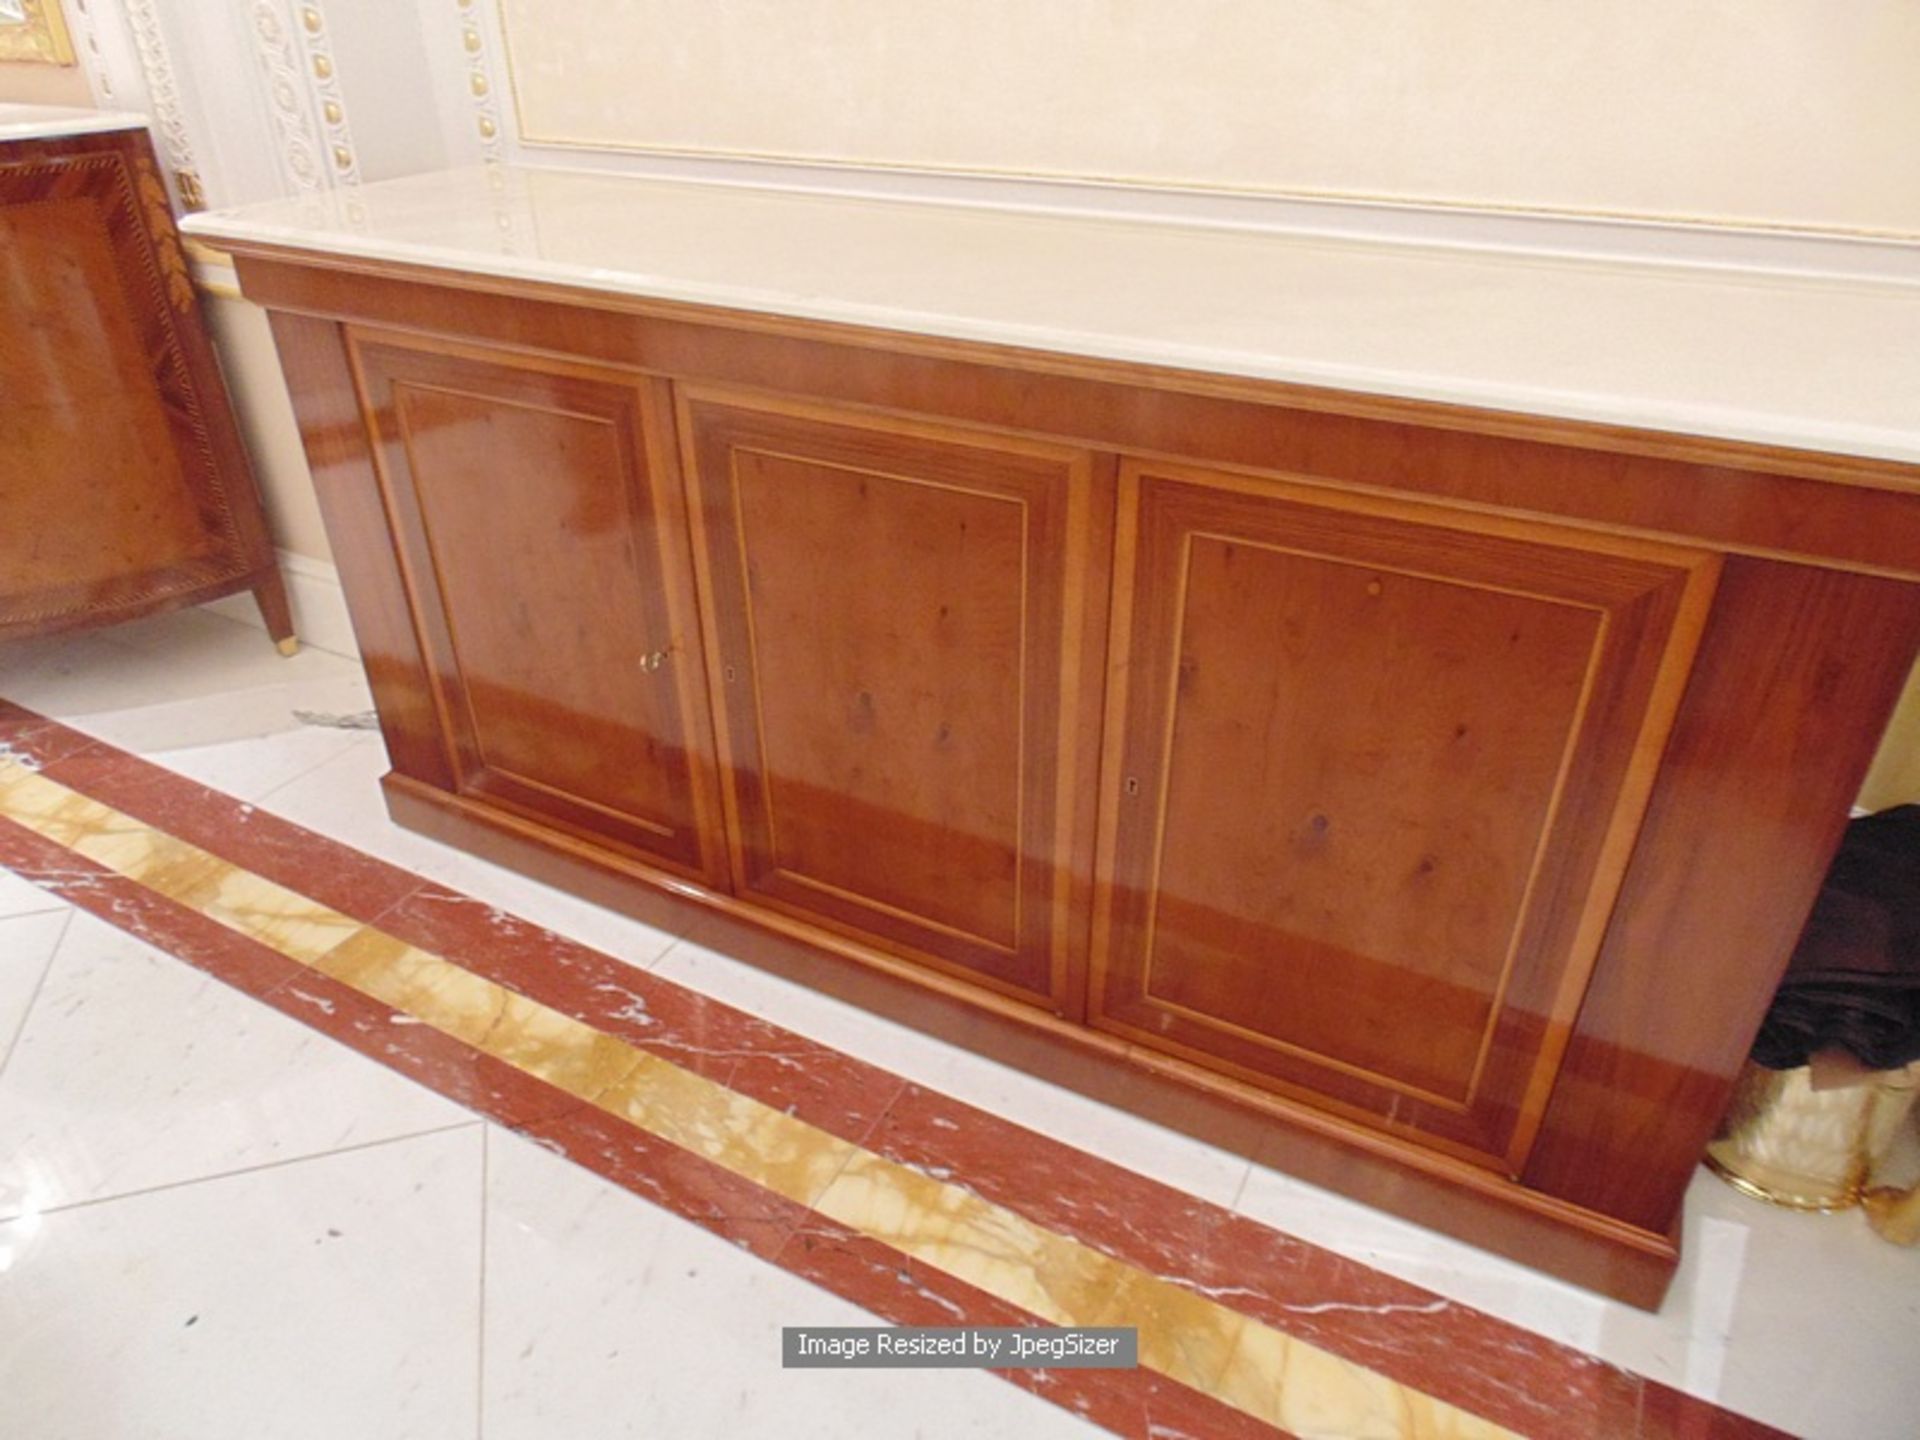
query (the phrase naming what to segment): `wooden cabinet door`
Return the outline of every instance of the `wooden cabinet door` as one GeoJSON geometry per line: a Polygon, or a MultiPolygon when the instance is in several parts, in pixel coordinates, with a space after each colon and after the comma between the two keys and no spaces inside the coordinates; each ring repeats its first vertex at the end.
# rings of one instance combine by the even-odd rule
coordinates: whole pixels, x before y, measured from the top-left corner
{"type": "Polygon", "coordinates": [[[1498,1167],[1517,1171],[1542,1109],[1591,966],[1718,570],[1710,557],[1676,548],[1161,466],[1124,470],[1107,796],[1108,855],[1095,941],[1094,1023],[1145,1044],[1498,1167]]]}
{"type": "Polygon", "coordinates": [[[671,402],[637,378],[465,349],[430,349],[366,332],[349,332],[368,424],[415,626],[432,680],[449,766],[461,793],[569,829],[705,880],[723,875],[685,520],[670,452],[671,402]]]}
{"type": "Polygon", "coordinates": [[[1090,457],[1070,449],[696,391],[683,401],[684,450],[693,469],[726,794],[734,827],[733,876],[738,892],[931,967],[1062,1009],[1082,992],[1083,925],[1072,921],[1076,883],[1090,881],[1092,752],[1097,745],[1098,613],[1089,610],[1104,595],[1111,498],[1096,502],[1090,457]]]}

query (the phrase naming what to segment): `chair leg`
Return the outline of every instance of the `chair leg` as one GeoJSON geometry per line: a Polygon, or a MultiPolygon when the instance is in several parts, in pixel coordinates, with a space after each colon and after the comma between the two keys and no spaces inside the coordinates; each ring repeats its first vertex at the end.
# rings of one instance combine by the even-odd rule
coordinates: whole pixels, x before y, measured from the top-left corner
{"type": "Polygon", "coordinates": [[[292,656],[299,651],[299,643],[295,635],[291,612],[284,581],[276,567],[254,587],[253,592],[269,634],[283,655],[292,656]]]}

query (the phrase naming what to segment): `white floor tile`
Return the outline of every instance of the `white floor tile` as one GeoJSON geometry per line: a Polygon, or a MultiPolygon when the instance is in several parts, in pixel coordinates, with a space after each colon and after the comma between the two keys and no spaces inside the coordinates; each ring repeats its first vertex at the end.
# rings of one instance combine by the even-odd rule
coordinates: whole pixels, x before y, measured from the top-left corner
{"type": "Polygon", "coordinates": [[[318,767],[273,790],[260,801],[261,808],[396,864],[428,873],[431,868],[449,869],[465,858],[462,853],[394,825],[388,816],[378,783],[391,767],[382,741],[376,734],[356,735],[350,745],[318,767]]]}
{"type": "Polygon", "coordinates": [[[129,653],[129,673],[144,695],[156,698],[189,698],[211,692],[230,692],[361,676],[358,662],[306,647],[290,658],[281,654],[263,630],[229,618],[209,608],[197,607],[120,625],[98,632],[106,639],[129,653]]]}
{"type": "Polygon", "coordinates": [[[0,919],[0,1074],[59,943],[72,917],[63,904],[59,910],[0,919]]]}
{"type": "Polygon", "coordinates": [[[358,667],[319,652],[282,657],[263,633],[201,610],[187,610],[85,633],[49,637],[0,650],[0,692],[19,703],[78,725],[88,717],[196,703],[205,708],[210,697],[352,674],[358,667]]]}
{"type": "Polygon", "coordinates": [[[75,913],[0,1078],[0,1217],[62,1206],[463,1123],[470,1113],[365,1057],[86,914],[75,913]]]}
{"type": "Polygon", "coordinates": [[[0,869],[0,919],[16,916],[66,909],[66,903],[46,890],[4,869],[0,869]]]}
{"type": "Polygon", "coordinates": [[[1469,1246],[1256,1166],[1238,1207],[1251,1217],[1661,1382],[1815,1440],[1911,1440],[1920,1408],[1920,1383],[1914,1379],[1913,1338],[1920,1330],[1920,1250],[1903,1250],[1876,1239],[1858,1214],[1804,1215],[1753,1202],[1702,1170],[1689,1191],[1681,1268],[1660,1312],[1652,1314],[1595,1296],[1469,1246]]]}
{"type": "Polygon", "coordinates": [[[57,1212],[21,1217],[0,1225],[0,1430],[27,1440],[472,1440],[477,1428],[480,1125],[57,1212]]]}
{"type": "Polygon", "coordinates": [[[1789,1211],[1744,1197],[1703,1169],[1690,1189],[1682,1268],[1668,1304],[1657,1317],[1609,1305],[1598,1354],[1811,1440],[1912,1440],[1920,1426],[1920,1250],[1896,1248],[1874,1235],[1860,1212],[1820,1215],[1789,1211]]]}
{"type": "Polygon", "coordinates": [[[0,642],[0,696],[46,714],[77,715],[108,694],[130,699],[130,692],[116,688],[118,673],[127,665],[127,651],[106,639],[104,630],[54,635],[33,640],[0,642]]]}
{"type": "MultiPolygon", "coordinates": [[[[294,706],[278,697],[251,696],[248,701],[260,708],[260,733],[189,743],[165,749],[140,749],[137,753],[161,766],[236,798],[252,802],[334,758],[363,738],[364,733],[307,725],[294,718],[294,706]]],[[[329,706],[321,713],[339,713],[341,707],[329,706]]]]}
{"type": "Polygon", "coordinates": [[[261,808],[366,852],[636,966],[649,967],[674,942],[672,934],[589,903],[557,889],[397,826],[387,814],[378,781],[391,768],[381,738],[366,734],[346,750],[288,784],[267,793],[259,802],[261,808]]]}
{"type": "Polygon", "coordinates": [[[305,725],[295,713],[350,714],[371,710],[371,699],[359,664],[313,650],[283,658],[259,631],[203,610],[189,609],[77,637],[56,637],[27,645],[13,668],[0,662],[0,695],[230,794],[250,800],[300,775],[364,737],[366,733],[305,725]]]}
{"type": "Polygon", "coordinates": [[[1569,1345],[1589,1350],[1599,1341],[1606,1303],[1594,1295],[1548,1278],[1535,1271],[1265,1167],[1255,1165],[1236,1208],[1250,1218],[1569,1345]]]}
{"type": "Polygon", "coordinates": [[[1252,1166],[1245,1158],[957,1047],[946,1047],[948,1055],[918,1078],[925,1086],[1221,1207],[1232,1207],[1252,1166]]]}
{"type": "Polygon", "coordinates": [[[485,1440],[553,1440],[557,1437],[674,1437],[678,1440],[779,1436],[784,1440],[844,1440],[855,1435],[924,1440],[996,1437],[1094,1436],[1105,1432],[986,1373],[948,1370],[784,1371],[779,1364],[781,1325],[869,1325],[881,1323],[866,1312],[526,1142],[493,1128],[488,1139],[485,1440]]]}

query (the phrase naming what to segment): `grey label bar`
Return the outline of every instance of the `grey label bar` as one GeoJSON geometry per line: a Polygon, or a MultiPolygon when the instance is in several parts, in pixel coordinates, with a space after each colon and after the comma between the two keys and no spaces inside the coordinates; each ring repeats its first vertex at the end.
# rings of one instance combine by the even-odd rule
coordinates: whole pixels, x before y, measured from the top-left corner
{"type": "Polygon", "coordinates": [[[837,1368],[1130,1369],[1138,1365],[1138,1335],[1135,1327],[788,1327],[782,1329],[782,1368],[837,1368]]]}

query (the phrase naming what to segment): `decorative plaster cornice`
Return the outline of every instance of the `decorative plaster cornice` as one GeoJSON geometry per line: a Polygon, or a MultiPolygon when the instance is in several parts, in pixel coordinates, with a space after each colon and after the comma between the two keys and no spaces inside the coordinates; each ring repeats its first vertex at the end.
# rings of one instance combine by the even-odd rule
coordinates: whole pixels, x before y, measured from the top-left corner
{"type": "Polygon", "coordinates": [[[344,101],[338,81],[326,20],[319,0],[302,0],[297,9],[297,24],[305,55],[305,77],[324,135],[325,157],[333,185],[359,185],[361,179],[344,101]]]}
{"type": "Polygon", "coordinates": [[[123,0],[123,8],[133,39],[148,93],[150,114],[174,179],[179,201],[186,210],[205,209],[206,199],[183,111],[170,54],[159,21],[154,0],[123,0]]]}
{"type": "Polygon", "coordinates": [[[460,37],[466,64],[466,81],[473,108],[473,118],[485,160],[498,161],[504,158],[501,121],[496,84],[490,63],[487,32],[499,33],[493,16],[479,0],[455,0],[460,16],[460,37]]]}
{"type": "Polygon", "coordinates": [[[94,0],[70,0],[70,26],[78,43],[75,48],[88,76],[94,97],[103,109],[116,108],[116,99],[109,68],[102,53],[95,23],[90,7],[94,0]]]}
{"type": "Polygon", "coordinates": [[[320,142],[312,116],[303,101],[308,94],[300,57],[278,4],[270,0],[255,0],[250,9],[256,56],[265,73],[267,97],[275,131],[277,158],[290,189],[296,193],[316,193],[332,188],[330,179],[320,160],[320,142]]]}

